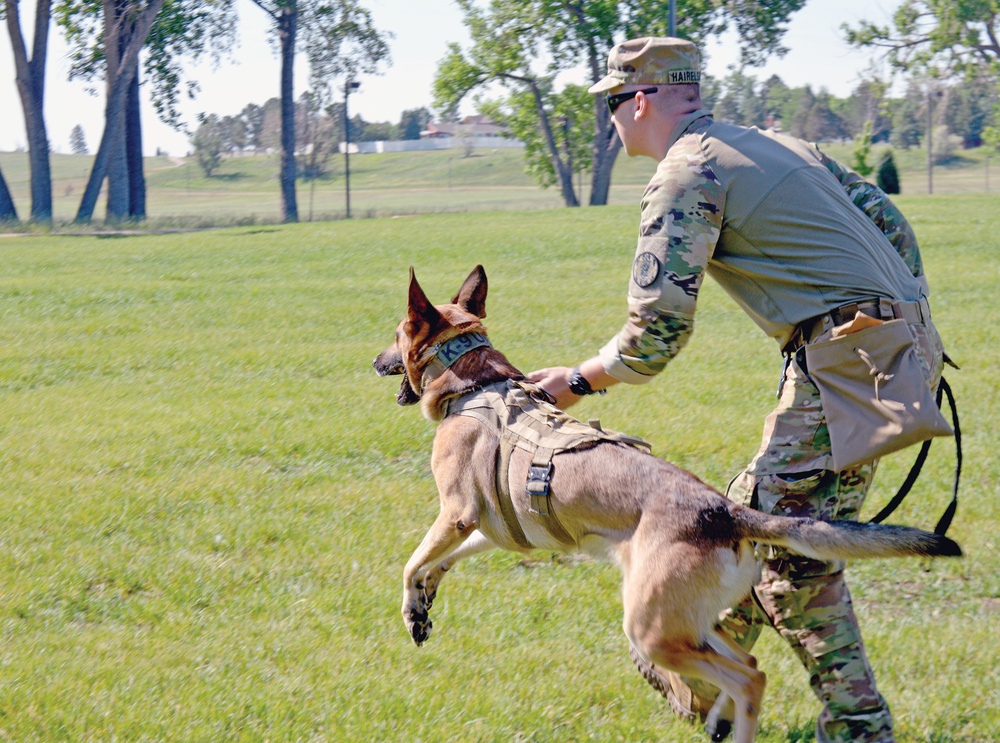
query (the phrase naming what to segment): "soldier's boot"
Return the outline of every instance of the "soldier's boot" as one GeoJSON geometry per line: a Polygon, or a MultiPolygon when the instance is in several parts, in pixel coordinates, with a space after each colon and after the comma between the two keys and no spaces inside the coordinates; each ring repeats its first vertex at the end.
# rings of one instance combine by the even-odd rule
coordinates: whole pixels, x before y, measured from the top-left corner
{"type": "MultiPolygon", "coordinates": [[[[718,691],[703,682],[694,682],[698,687],[696,692],[681,676],[671,671],[657,667],[643,658],[630,645],[630,655],[637,668],[646,681],[665,698],[673,711],[677,716],[693,724],[704,723],[715,702],[718,691]]],[[[721,741],[728,735],[731,728],[727,721],[721,721],[713,736],[713,740],[721,741]]]]}

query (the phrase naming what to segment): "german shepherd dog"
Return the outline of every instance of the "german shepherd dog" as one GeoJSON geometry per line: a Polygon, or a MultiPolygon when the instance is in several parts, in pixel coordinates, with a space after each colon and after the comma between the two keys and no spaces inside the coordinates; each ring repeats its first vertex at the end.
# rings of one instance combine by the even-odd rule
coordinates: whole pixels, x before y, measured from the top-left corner
{"type": "MultiPolygon", "coordinates": [[[[510,501],[530,547],[584,552],[617,562],[623,574],[624,630],[639,669],[661,691],[668,687],[663,669],[706,680],[723,691],[705,720],[708,733],[720,741],[731,729],[736,743],[752,743],[766,679],[754,660],[716,627],[720,612],[741,600],[750,590],[758,573],[753,544],[777,545],[817,560],[910,556],[961,556],[959,545],[947,538],[913,528],[841,521],[829,522],[769,515],[733,503],[688,472],[628,444],[602,440],[586,448],[554,454],[552,462],[549,502],[571,544],[556,541],[525,489],[531,454],[514,449],[506,476],[510,501]]],[[[525,378],[503,355],[488,344],[484,326],[487,280],[483,267],[477,265],[449,304],[432,306],[411,270],[407,313],[396,329],[395,342],[372,362],[378,375],[404,375],[396,401],[402,406],[419,402],[424,416],[439,423],[433,445],[432,468],[440,496],[440,513],[404,568],[402,614],[406,627],[417,646],[429,638],[432,626],[428,613],[445,572],[458,560],[497,547],[522,552],[530,551],[514,540],[497,502],[498,432],[469,415],[447,415],[450,406],[494,383],[525,378]],[[445,343],[469,335],[468,351],[447,365],[438,358],[445,343]]]]}

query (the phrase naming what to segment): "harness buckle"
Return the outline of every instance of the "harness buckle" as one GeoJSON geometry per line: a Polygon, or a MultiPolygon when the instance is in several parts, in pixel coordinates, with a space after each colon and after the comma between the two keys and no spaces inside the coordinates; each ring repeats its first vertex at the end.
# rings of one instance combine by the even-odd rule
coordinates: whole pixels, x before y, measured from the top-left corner
{"type": "Polygon", "coordinates": [[[530,512],[539,515],[549,515],[548,498],[550,494],[550,482],[553,469],[553,465],[551,461],[543,465],[533,465],[529,466],[526,488],[526,492],[531,498],[530,512]]]}

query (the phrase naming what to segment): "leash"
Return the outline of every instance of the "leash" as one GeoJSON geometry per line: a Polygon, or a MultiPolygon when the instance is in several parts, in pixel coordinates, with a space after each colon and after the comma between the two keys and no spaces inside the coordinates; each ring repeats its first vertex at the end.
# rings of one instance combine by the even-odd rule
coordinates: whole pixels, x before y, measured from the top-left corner
{"type": "MultiPolygon", "coordinates": [[[[951,411],[956,449],[956,465],[952,493],[952,499],[939,520],[933,532],[943,537],[951,524],[957,509],[959,484],[962,462],[961,435],[956,403],[950,387],[942,376],[936,396],[936,401],[940,409],[943,400],[943,396],[947,396],[951,411]]],[[[871,519],[871,523],[880,523],[892,513],[893,513],[910,491],[918,478],[929,451],[932,439],[924,441],[913,465],[903,484],[897,493],[881,511],[871,519]]]]}

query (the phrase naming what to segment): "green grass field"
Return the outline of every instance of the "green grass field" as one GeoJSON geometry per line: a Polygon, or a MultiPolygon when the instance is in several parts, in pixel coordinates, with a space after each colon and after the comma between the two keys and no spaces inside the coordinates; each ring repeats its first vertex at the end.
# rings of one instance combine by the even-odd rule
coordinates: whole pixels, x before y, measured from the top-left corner
{"type": "MultiPolygon", "coordinates": [[[[407,269],[412,263],[431,298],[444,302],[478,261],[490,275],[489,325],[494,343],[522,369],[580,361],[612,335],[623,320],[625,285],[634,248],[635,206],[599,209],[449,214],[142,236],[33,235],[0,239],[0,462],[3,514],[0,530],[0,741],[706,741],[706,737],[678,721],[632,668],[621,627],[619,581],[614,567],[547,554],[486,554],[451,571],[434,606],[435,635],[422,649],[413,647],[400,619],[401,569],[438,510],[428,457],[435,428],[414,409],[395,406],[396,380],[376,378],[369,361],[389,342],[404,305],[407,269]]],[[[962,561],[877,561],[849,567],[855,599],[881,689],[892,705],[900,741],[994,741],[1000,729],[1000,580],[998,576],[1000,369],[1000,201],[995,197],[900,197],[922,241],[938,326],[961,370],[947,372],[961,408],[965,460],[961,505],[951,533],[967,551],[962,561]]],[[[583,402],[575,412],[648,439],[656,452],[722,488],[755,452],[763,417],[771,407],[779,364],[778,352],[712,282],[706,283],[694,340],[659,380],[583,402]]],[[[769,633],[755,650],[769,678],[759,741],[810,741],[818,707],[791,652],[769,633]]],[[[935,444],[923,478],[893,520],[930,528],[948,500],[954,450],[945,440],[935,444]]],[[[872,515],[902,480],[915,451],[887,458],[865,513],[872,515]]]]}
{"type": "MultiPolygon", "coordinates": [[[[558,188],[541,189],[523,171],[523,154],[517,149],[479,149],[466,158],[457,150],[359,155],[351,156],[351,200],[353,217],[374,217],[495,210],[536,210],[563,206],[558,188]]],[[[194,158],[147,158],[145,171],[148,191],[148,212],[151,226],[226,226],[280,222],[277,155],[227,158],[216,176],[205,178],[194,158]]],[[[934,171],[934,194],[1000,192],[1000,157],[990,157],[985,148],[963,151],[960,157],[934,171]]],[[[317,221],[343,218],[345,211],[344,161],[337,156],[330,161],[331,177],[297,185],[300,221],[317,221]]],[[[71,155],[52,155],[54,214],[58,224],[74,219],[93,158],[71,155]]],[[[628,158],[623,154],[617,159],[609,200],[612,205],[635,205],[656,166],[649,158],[628,158]]],[[[0,167],[13,193],[22,221],[30,215],[28,158],[25,153],[0,153],[0,167]]],[[[909,196],[928,193],[925,150],[896,151],[903,192],[909,196]]],[[[831,155],[848,164],[854,146],[832,144],[824,147],[831,155]]],[[[589,198],[587,175],[580,181],[583,203],[589,198]]],[[[96,224],[103,221],[105,207],[102,199],[94,215],[96,224]]],[[[876,163],[882,148],[875,147],[871,160],[876,163]]]]}

